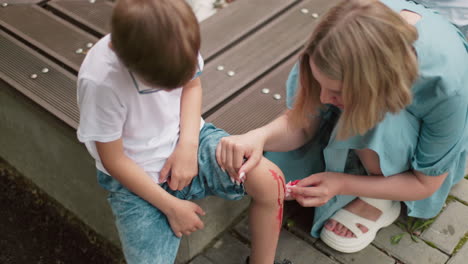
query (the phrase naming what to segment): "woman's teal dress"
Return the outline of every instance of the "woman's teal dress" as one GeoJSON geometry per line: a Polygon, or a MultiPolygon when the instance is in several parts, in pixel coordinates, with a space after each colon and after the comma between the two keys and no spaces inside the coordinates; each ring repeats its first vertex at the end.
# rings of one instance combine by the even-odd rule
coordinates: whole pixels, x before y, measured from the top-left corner
{"type": "MultiPolygon", "coordinates": [[[[382,171],[385,177],[413,169],[430,176],[434,176],[449,172],[448,176],[440,188],[431,196],[423,200],[406,202],[408,216],[423,218],[434,217],[441,209],[452,186],[463,178],[467,159],[468,140],[467,136],[468,112],[468,44],[457,28],[435,12],[415,3],[402,0],[381,0],[388,6],[397,12],[408,10],[420,14],[422,18],[416,24],[419,36],[414,45],[418,57],[419,71],[419,78],[412,87],[413,99],[412,103],[398,114],[387,114],[383,121],[364,135],[353,137],[344,141],[335,140],[334,124],[339,115],[339,110],[332,106],[322,113],[322,122],[318,138],[299,150],[287,153],[267,153],[267,157],[278,163],[288,180],[302,178],[314,173],[324,171],[344,172],[354,174],[365,173],[352,149],[371,149],[378,154],[382,171]]],[[[355,198],[351,196],[336,196],[325,205],[316,209],[311,235],[318,237],[324,222],[340,209],[355,198]]],[[[298,69],[297,64],[292,70],[287,81],[288,108],[292,106],[298,82],[298,69]]]]}

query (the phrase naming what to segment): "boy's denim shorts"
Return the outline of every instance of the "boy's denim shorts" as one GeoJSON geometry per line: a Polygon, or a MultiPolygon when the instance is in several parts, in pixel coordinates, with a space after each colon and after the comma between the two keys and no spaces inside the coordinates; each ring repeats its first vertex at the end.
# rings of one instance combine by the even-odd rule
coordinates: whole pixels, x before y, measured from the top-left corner
{"type": "MultiPolygon", "coordinates": [[[[113,212],[127,264],[165,264],[174,263],[180,241],[174,234],[165,215],[158,209],[128,190],[112,177],[98,170],[97,176],[99,184],[105,189],[109,191],[108,200],[113,212]]],[[[188,200],[200,199],[212,195],[231,200],[241,199],[245,194],[244,187],[231,182],[229,175],[220,168],[216,160],[216,147],[221,138],[229,135],[225,131],[217,128],[208,122],[200,131],[200,136],[198,156],[199,173],[186,188],[180,191],[172,191],[165,182],[162,186],[166,191],[181,199],[188,200]]]]}

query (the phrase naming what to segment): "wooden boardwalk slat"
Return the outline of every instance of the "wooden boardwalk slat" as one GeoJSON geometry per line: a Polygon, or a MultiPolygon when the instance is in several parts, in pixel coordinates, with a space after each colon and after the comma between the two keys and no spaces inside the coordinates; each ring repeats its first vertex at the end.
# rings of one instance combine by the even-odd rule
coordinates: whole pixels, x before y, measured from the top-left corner
{"type": "Polygon", "coordinates": [[[52,0],[46,4],[55,10],[60,12],[74,20],[103,35],[104,35],[110,32],[110,20],[112,12],[113,4],[106,0],[96,0],[93,4],[89,1],[81,1],[59,0],[52,0]]]}
{"type": "Polygon", "coordinates": [[[8,35],[4,32],[0,32],[0,78],[32,100],[37,103],[72,127],[76,129],[77,127],[79,116],[76,104],[76,77],[59,66],[35,52],[35,51],[8,35]],[[47,68],[47,73],[42,72],[44,68],[47,68]],[[30,77],[35,74],[36,78],[30,77]]]}
{"type": "MultiPolygon", "coordinates": [[[[234,43],[236,41],[247,35],[291,6],[302,0],[238,0],[230,4],[227,8],[219,10],[217,14],[201,22],[201,29],[202,43],[201,52],[205,60],[209,61],[213,56],[234,43]]],[[[87,1],[55,0],[48,2],[48,6],[57,11],[101,34],[104,35],[110,32],[110,21],[113,4],[105,0],[97,0],[94,4],[87,1]]]]}
{"type": "Polygon", "coordinates": [[[310,15],[314,12],[321,14],[338,1],[330,0],[308,0],[296,6],[274,21],[261,29],[221,55],[213,60],[205,67],[204,72],[201,76],[203,88],[203,113],[208,114],[226,100],[259,77],[302,47],[318,21],[310,15]],[[235,75],[231,77],[227,75],[229,71],[234,71],[235,75]],[[308,9],[309,13],[305,14],[300,11],[304,8],[308,9]],[[216,68],[220,65],[224,66],[224,70],[220,71],[216,68]]]}
{"type": "Polygon", "coordinates": [[[0,8],[0,25],[13,32],[28,42],[77,71],[78,71],[87,50],[87,43],[95,43],[98,39],[82,30],[61,19],[40,7],[35,5],[19,4],[21,5],[10,5],[5,8],[0,8]],[[83,49],[83,53],[77,53],[77,49],[83,49]]]}
{"type": "Polygon", "coordinates": [[[222,128],[231,134],[241,134],[267,124],[281,114],[286,108],[286,94],[285,85],[288,74],[294,64],[297,60],[299,56],[295,55],[286,62],[263,77],[240,95],[235,98],[219,109],[213,114],[207,117],[205,121],[214,123],[218,127],[222,128]],[[265,88],[269,89],[269,93],[266,94],[261,91],[265,88]],[[275,99],[273,95],[280,95],[281,99],[275,99]]]}
{"type": "Polygon", "coordinates": [[[0,2],[5,3],[8,5],[26,4],[36,4],[44,0],[4,0],[0,2]]]}
{"type": "Polygon", "coordinates": [[[202,40],[201,53],[207,61],[214,55],[218,53],[233,43],[246,35],[294,4],[300,2],[300,0],[238,0],[230,4],[227,8],[219,10],[217,14],[201,22],[201,30],[202,40]]]}

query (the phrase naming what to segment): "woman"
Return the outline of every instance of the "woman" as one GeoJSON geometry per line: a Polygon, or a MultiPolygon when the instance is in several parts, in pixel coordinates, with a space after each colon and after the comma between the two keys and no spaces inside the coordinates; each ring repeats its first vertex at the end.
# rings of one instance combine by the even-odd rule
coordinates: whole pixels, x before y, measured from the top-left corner
{"type": "MultiPolygon", "coordinates": [[[[463,178],[467,151],[468,75],[468,45],[463,35],[451,24],[438,15],[420,5],[402,0],[345,0],[325,14],[313,33],[298,62],[291,72],[287,84],[288,104],[289,110],[268,125],[242,135],[225,138],[217,147],[217,161],[236,179],[251,169],[258,161],[264,151],[290,151],[304,145],[313,156],[302,164],[313,172],[287,191],[303,206],[317,207],[311,234],[322,239],[328,245],[341,252],[356,252],[370,244],[380,228],[390,225],[400,214],[400,201],[405,202],[409,217],[433,218],[441,209],[451,187],[463,178]]],[[[286,166],[281,167],[289,179],[296,177],[288,172],[298,161],[285,160],[286,166]]]]}

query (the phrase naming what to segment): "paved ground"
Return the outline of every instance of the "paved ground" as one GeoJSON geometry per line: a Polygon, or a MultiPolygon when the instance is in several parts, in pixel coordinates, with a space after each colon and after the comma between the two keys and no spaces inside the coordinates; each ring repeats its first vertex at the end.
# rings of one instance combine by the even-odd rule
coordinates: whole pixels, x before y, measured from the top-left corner
{"type": "MultiPolygon", "coordinates": [[[[445,207],[438,217],[422,232],[416,227],[423,222],[415,222],[402,218],[395,224],[380,231],[374,243],[361,252],[354,254],[341,254],[328,248],[321,241],[310,237],[308,233],[313,218],[313,208],[301,208],[296,202],[286,202],[284,223],[277,255],[279,259],[288,258],[296,264],[316,263],[321,264],[335,263],[384,264],[465,264],[468,257],[468,244],[464,244],[468,237],[468,180],[465,179],[453,189],[445,207]],[[418,242],[414,242],[406,229],[409,224],[418,242]],[[398,244],[391,244],[394,237],[402,237],[398,244]]],[[[39,190],[26,181],[12,168],[0,160],[0,218],[0,264],[43,263],[107,263],[112,264],[123,263],[121,253],[83,225],[73,216],[39,190]]],[[[231,227],[223,233],[204,251],[192,260],[189,264],[241,264],[249,252],[249,240],[246,215],[242,220],[231,227]]]]}
{"type": "MultiPolygon", "coordinates": [[[[401,217],[398,222],[380,231],[375,241],[368,247],[359,253],[351,254],[341,254],[329,248],[320,241],[309,236],[309,232],[314,210],[301,208],[294,202],[289,202],[286,206],[285,223],[282,231],[277,255],[279,259],[288,258],[296,264],[316,263],[321,264],[335,263],[384,264],[465,264],[468,257],[468,244],[464,244],[468,238],[468,180],[465,179],[453,189],[444,209],[435,219],[429,221],[427,226],[423,226],[425,221],[401,217]],[[414,242],[408,230],[414,234],[414,242]],[[401,238],[398,243],[395,243],[398,238],[401,238]]],[[[249,251],[249,239],[246,218],[227,231],[206,250],[192,261],[191,264],[215,264],[219,263],[228,264],[242,263],[249,251]]]]}

